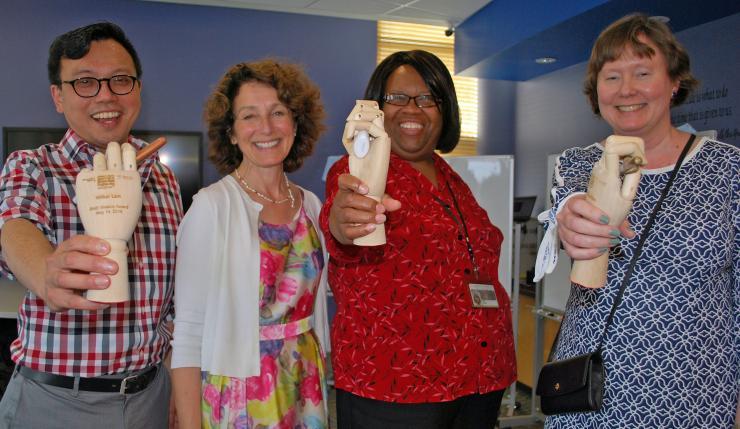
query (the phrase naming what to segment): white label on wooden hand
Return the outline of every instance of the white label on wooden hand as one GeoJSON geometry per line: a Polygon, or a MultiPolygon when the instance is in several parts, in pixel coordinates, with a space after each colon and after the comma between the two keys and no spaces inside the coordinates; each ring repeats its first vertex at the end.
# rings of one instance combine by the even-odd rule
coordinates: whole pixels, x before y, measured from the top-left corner
{"type": "Polygon", "coordinates": [[[369,151],[370,145],[369,135],[367,131],[363,130],[358,132],[354,139],[354,143],[353,147],[354,151],[354,155],[358,158],[363,158],[367,155],[369,151]]]}

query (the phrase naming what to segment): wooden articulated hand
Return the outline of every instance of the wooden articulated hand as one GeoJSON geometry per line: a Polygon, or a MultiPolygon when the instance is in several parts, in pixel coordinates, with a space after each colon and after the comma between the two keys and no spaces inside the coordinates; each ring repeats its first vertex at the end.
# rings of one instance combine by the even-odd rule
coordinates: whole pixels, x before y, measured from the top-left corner
{"type": "MultiPolygon", "coordinates": [[[[594,166],[589,183],[586,199],[605,212],[609,218],[609,224],[617,230],[630,212],[637,190],[641,174],[641,167],[647,163],[644,151],[644,144],[641,138],[612,135],[606,139],[604,152],[601,159],[594,166]]],[[[604,253],[598,257],[590,260],[578,260],[574,261],[571,273],[571,281],[582,286],[592,288],[603,287],[606,283],[608,263],[608,253],[604,253]]]]}

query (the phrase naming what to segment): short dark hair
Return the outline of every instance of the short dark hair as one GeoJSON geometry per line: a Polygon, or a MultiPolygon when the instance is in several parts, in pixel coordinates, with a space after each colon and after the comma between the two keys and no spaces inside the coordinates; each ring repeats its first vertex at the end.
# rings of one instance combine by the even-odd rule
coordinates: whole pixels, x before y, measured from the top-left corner
{"type": "Polygon", "coordinates": [[[53,85],[61,85],[60,66],[62,58],[79,59],[85,56],[90,51],[91,42],[111,39],[122,45],[132,58],[138,79],[142,77],[142,67],[136,51],[132,44],[123,31],[119,26],[110,22],[100,22],[72,30],[55,38],[50,46],[47,66],[49,82],[53,85]]]}
{"type": "Polygon", "coordinates": [[[234,121],[233,103],[242,85],[249,82],[259,82],[275,88],[279,99],[292,113],[296,128],[296,135],[292,146],[283,163],[283,167],[286,172],[292,172],[300,168],[304,159],[312,153],[315,145],[324,129],[323,119],[325,114],[318,87],[310,81],[299,65],[269,59],[260,61],[236,64],[229,69],[216,86],[215,90],[209,97],[205,107],[204,117],[208,129],[209,147],[209,158],[221,174],[227,174],[234,170],[242,161],[243,155],[237,145],[231,144],[231,134],[234,121]]]}
{"type": "Polygon", "coordinates": [[[436,149],[443,153],[449,153],[457,146],[460,137],[461,127],[459,107],[452,78],[447,68],[439,58],[430,52],[419,50],[395,52],[384,59],[375,69],[369,81],[364,95],[365,99],[377,101],[381,109],[384,104],[385,89],[387,81],[391,74],[402,65],[408,65],[414,68],[422,78],[434,97],[440,100],[438,107],[442,115],[443,124],[440,136],[436,149]]]}
{"type": "Polygon", "coordinates": [[[621,18],[610,25],[601,33],[594,44],[588,64],[586,77],[584,83],[584,91],[595,114],[600,114],[598,103],[597,85],[598,75],[605,63],[617,60],[628,45],[638,57],[651,57],[655,54],[654,49],[640,41],[638,37],[642,34],[657,47],[666,59],[668,76],[672,79],[679,81],[679,87],[676,94],[671,98],[671,107],[681,105],[688,96],[698,85],[698,81],[691,73],[689,55],[685,48],[680,44],[666,24],[644,14],[632,14],[621,18]]]}

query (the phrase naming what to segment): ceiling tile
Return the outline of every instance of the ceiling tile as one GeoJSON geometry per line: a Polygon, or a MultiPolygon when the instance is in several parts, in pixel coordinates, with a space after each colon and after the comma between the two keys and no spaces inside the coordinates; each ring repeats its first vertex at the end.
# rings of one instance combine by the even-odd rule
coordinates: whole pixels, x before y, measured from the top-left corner
{"type": "Polygon", "coordinates": [[[139,0],[143,1],[184,4],[195,5],[252,9],[274,11],[289,12],[298,13],[316,0],[139,0]]]}
{"type": "Polygon", "coordinates": [[[389,15],[398,18],[408,18],[412,17],[417,20],[427,20],[438,21],[442,26],[448,22],[448,17],[445,15],[431,11],[424,10],[411,7],[405,7],[403,8],[396,9],[389,15]]]}
{"type": "Polygon", "coordinates": [[[410,5],[411,8],[436,14],[447,17],[456,24],[461,22],[468,17],[482,8],[492,0],[468,0],[461,4],[459,2],[447,0],[420,0],[410,5]]]}
{"type": "Polygon", "coordinates": [[[242,8],[294,13],[299,13],[367,20],[392,20],[423,24],[446,25],[456,25],[480,9],[481,5],[491,2],[489,0],[138,0],[148,1],[197,5],[242,8]]]}
{"type": "Polygon", "coordinates": [[[231,3],[240,8],[247,8],[256,7],[263,8],[271,6],[282,8],[305,8],[316,0],[221,0],[225,3],[231,3]]]}
{"type": "Polygon", "coordinates": [[[397,8],[398,6],[385,2],[370,0],[363,0],[361,5],[353,1],[341,0],[317,0],[306,9],[309,11],[316,11],[331,12],[346,15],[350,15],[365,16],[361,19],[372,19],[371,16],[383,15],[386,12],[397,8]]]}

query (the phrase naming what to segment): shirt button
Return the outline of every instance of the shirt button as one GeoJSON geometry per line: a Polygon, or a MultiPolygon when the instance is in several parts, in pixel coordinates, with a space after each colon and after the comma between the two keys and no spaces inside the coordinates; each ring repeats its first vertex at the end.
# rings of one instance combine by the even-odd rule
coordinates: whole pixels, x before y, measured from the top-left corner
{"type": "Polygon", "coordinates": [[[485,341],[483,341],[480,343],[481,347],[487,347],[487,342],[485,341]]]}
{"type": "Polygon", "coordinates": [[[463,238],[464,237],[460,234],[458,234],[457,238],[458,240],[462,240],[463,238]]]}
{"type": "Polygon", "coordinates": [[[465,275],[466,274],[470,274],[470,269],[466,268],[464,270],[465,275]]]}

